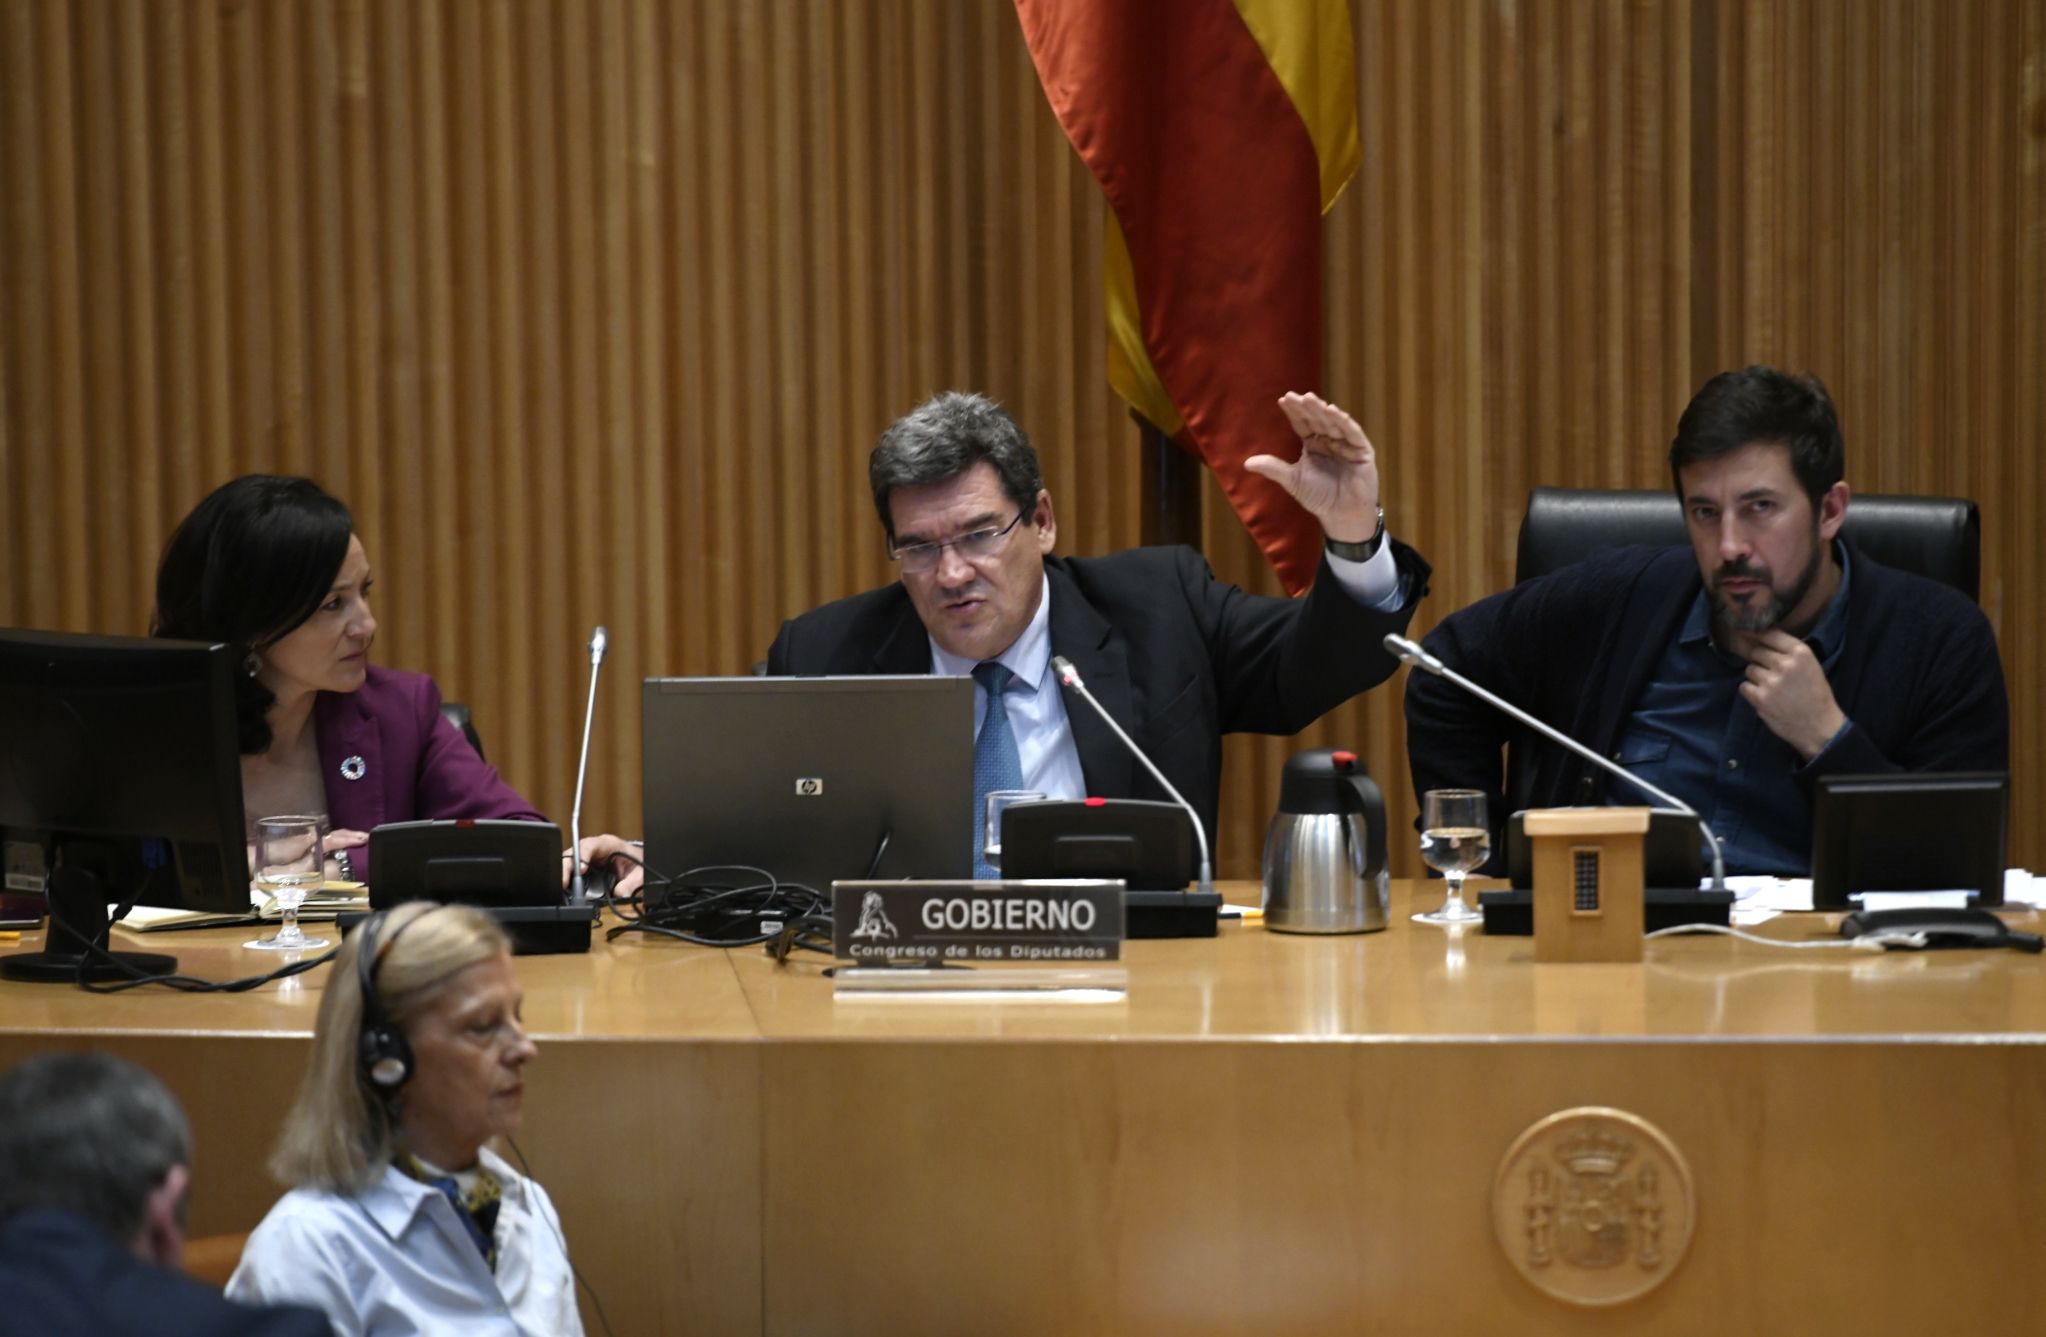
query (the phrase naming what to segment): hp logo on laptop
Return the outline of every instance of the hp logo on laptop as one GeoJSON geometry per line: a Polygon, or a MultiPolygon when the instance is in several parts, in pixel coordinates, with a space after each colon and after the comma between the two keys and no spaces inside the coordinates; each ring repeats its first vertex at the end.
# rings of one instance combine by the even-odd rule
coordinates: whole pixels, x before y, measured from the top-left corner
{"type": "Polygon", "coordinates": [[[824,783],[821,777],[798,777],[795,782],[795,792],[797,796],[808,797],[821,796],[824,790],[824,783]]]}

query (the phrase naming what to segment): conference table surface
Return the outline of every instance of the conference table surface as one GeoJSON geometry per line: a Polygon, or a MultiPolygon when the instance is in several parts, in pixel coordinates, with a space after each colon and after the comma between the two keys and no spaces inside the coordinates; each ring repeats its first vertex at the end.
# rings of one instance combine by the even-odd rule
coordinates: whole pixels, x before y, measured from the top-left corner
{"type": "MultiPolygon", "coordinates": [[[[1322,936],[1269,932],[1258,918],[1224,920],[1215,940],[1129,940],[1122,949],[1130,986],[1124,1001],[1086,1005],[839,999],[825,973],[827,958],[801,951],[779,966],[759,946],[720,951],[631,932],[608,944],[600,933],[590,954],[520,957],[526,1024],[536,1040],[793,1039],[1311,1039],[1348,1041],[1669,1038],[1839,1039],[1846,1036],[2038,1040],[2046,1037],[2046,974],[2036,959],[2007,951],[1860,952],[1829,948],[1790,950],[1704,935],[1649,940],[1640,965],[1536,965],[1533,939],[1411,923],[1413,884],[1395,881],[1389,932],[1322,936]]],[[[159,988],[99,996],[74,989],[0,981],[0,1033],[308,1035],[313,1026],[324,973],[318,970],[245,993],[171,1001],[159,988]]],[[[175,952],[184,973],[220,980],[256,973],[272,959],[241,948],[251,929],[239,928],[120,936],[122,945],[175,952]]],[[[1838,943],[1838,914],[1788,914],[1749,930],[1783,942],[1838,943]]],[[[2016,930],[2042,931],[2039,912],[2015,907],[2001,915],[2016,930]]],[[[1257,884],[1224,884],[1232,904],[1255,900],[1257,884]]],[[[42,935],[30,932],[14,950],[36,950],[42,935]]],[[[332,925],[310,925],[309,932],[333,938],[332,925]]]]}
{"type": "MultiPolygon", "coordinates": [[[[1999,1332],[2046,1314],[2045,1220],[2033,1207],[2046,1162],[2046,959],[2007,951],[1790,950],[1707,936],[1649,940],[1641,964],[1536,964],[1533,940],[1413,924],[1408,915],[1441,885],[1395,882],[1388,930],[1359,936],[1293,936],[1229,918],[1216,939],[1125,942],[1126,995],[1091,1003],[840,998],[816,954],[777,964],[759,947],[719,951],[630,933],[584,954],[519,958],[526,1024],[539,1043],[521,1137],[619,1331],[942,1331],[968,1311],[981,1331],[1596,1331],[1921,1330],[1930,1323],[1999,1332]],[[1668,1284],[1614,1311],[1562,1304],[1518,1277],[1495,1242],[1489,1203],[1502,1152],[1539,1119],[1578,1106],[1619,1106],[1656,1123],[1683,1152],[1698,1183],[1698,1235],[1668,1284]],[[1869,1267],[1999,1276],[1960,1298],[1868,1291],[1869,1267]],[[1816,1257],[1856,1258],[1854,1268],[1812,1268],[1816,1257]]],[[[0,1063],[48,1048],[107,1047],[152,1066],[191,1108],[197,1142],[194,1230],[248,1229],[278,1190],[251,1173],[296,1087],[326,968],[239,995],[175,996],[155,988],[110,995],[0,981],[0,1063]]],[[[147,935],[122,943],[176,952],[186,973],[223,980],[272,966],[236,929],[147,935]]],[[[1754,930],[1785,942],[1838,941],[1836,915],[1790,914],[1754,930]]],[[[2012,927],[2040,932],[2037,912],[2011,910],[2012,927]]],[[[1231,901],[1254,900],[1256,885],[1225,887],[1231,901]]]]}

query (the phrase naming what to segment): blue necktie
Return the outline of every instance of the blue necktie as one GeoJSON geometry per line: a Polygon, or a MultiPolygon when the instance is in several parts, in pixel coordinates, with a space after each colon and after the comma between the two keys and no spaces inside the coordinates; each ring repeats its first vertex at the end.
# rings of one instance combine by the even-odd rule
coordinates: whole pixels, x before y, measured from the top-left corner
{"type": "Polygon", "coordinates": [[[987,696],[987,706],[975,746],[975,795],[972,830],[974,876],[980,880],[1000,877],[999,871],[983,857],[987,795],[993,791],[1022,789],[1023,776],[1018,745],[1002,698],[1015,679],[1011,671],[1001,663],[991,661],[978,664],[972,674],[987,696]]]}

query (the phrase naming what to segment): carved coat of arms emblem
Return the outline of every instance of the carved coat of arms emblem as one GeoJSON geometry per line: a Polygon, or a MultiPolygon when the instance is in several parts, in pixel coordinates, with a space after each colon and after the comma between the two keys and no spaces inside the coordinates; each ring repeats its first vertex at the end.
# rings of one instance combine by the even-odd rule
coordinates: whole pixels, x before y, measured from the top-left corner
{"type": "Polygon", "coordinates": [[[1618,1303],[1654,1288],[1674,1270],[1689,1242],[1694,1211],[1689,1172],[1673,1143],[1654,1125],[1625,1111],[1603,1107],[1583,1107],[1551,1115],[1525,1130],[1501,1162],[1493,1192],[1494,1226],[1501,1246],[1526,1278],[1559,1299],[1588,1306],[1618,1303]]]}

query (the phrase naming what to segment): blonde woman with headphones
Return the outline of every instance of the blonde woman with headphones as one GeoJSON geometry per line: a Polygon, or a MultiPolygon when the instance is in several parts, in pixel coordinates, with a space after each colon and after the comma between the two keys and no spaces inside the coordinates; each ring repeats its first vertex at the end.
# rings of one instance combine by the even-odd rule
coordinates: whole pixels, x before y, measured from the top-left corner
{"type": "Polygon", "coordinates": [[[525,1069],[536,1051],[521,1022],[522,992],[502,926],[474,907],[414,901],[372,917],[347,938],[333,967],[319,1011],[309,1066],[271,1165],[290,1189],[254,1232],[227,1292],[236,1299],[310,1304],[325,1311],[340,1337],[378,1337],[458,1331],[468,1334],[582,1334],[572,1272],[556,1211],[544,1190],[494,1153],[488,1143],[515,1132],[521,1120],[525,1069]]]}

